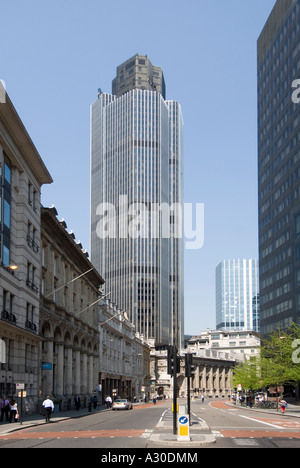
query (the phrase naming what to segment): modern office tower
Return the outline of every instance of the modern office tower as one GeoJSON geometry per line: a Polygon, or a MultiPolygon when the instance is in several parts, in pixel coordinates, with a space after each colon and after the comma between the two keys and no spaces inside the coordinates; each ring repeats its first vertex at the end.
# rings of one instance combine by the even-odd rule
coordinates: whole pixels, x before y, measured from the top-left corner
{"type": "Polygon", "coordinates": [[[92,262],[103,275],[106,283],[106,294],[110,293],[110,299],[127,312],[129,318],[136,327],[136,331],[147,338],[154,338],[156,343],[181,345],[183,341],[183,257],[182,220],[180,213],[183,206],[183,120],[179,103],[165,100],[165,85],[161,69],[153,66],[147,56],[137,55],[118,67],[117,76],[113,82],[113,95],[105,94],[99,90],[97,100],[91,105],[91,250],[92,262]]]}
{"type": "Polygon", "coordinates": [[[300,110],[299,97],[300,93],[297,89],[297,82],[300,78],[300,0],[278,0],[258,40],[258,160],[259,238],[260,288],[260,308],[261,332],[264,336],[276,329],[282,329],[294,323],[300,324],[300,126],[300,110]]]}
{"type": "Polygon", "coordinates": [[[118,67],[117,68],[117,75],[112,83],[112,94],[118,96],[118,97],[133,89],[139,89],[143,90],[158,91],[166,100],[166,89],[164,77],[162,69],[159,67],[153,66],[151,62],[147,56],[139,55],[137,55],[131,58],[118,67]]]}
{"type": "Polygon", "coordinates": [[[236,260],[224,260],[217,265],[216,270],[216,323],[217,329],[230,330],[251,330],[259,332],[259,283],[258,260],[254,259],[248,260],[244,259],[236,260]]]}

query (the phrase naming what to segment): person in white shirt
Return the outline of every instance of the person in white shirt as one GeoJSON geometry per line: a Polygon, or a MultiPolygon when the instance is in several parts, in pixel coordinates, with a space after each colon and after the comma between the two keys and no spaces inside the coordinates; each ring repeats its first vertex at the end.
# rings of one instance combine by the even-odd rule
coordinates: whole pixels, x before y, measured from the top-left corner
{"type": "Polygon", "coordinates": [[[45,410],[45,413],[46,423],[50,421],[51,415],[51,414],[54,410],[54,404],[52,400],[51,401],[50,396],[47,396],[45,401],[44,401],[42,405],[45,410]]]}

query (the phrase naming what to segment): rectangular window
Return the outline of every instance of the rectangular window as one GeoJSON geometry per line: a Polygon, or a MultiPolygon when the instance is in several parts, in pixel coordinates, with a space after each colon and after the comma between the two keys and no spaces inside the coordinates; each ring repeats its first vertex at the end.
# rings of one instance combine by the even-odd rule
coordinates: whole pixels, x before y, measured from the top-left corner
{"type": "Polygon", "coordinates": [[[10,251],[8,247],[4,245],[3,248],[3,257],[2,261],[4,266],[9,266],[10,264],[10,251]]]}
{"type": "Polygon", "coordinates": [[[6,182],[10,185],[11,185],[11,170],[9,166],[5,162],[4,169],[4,177],[6,182]]]}
{"type": "Polygon", "coordinates": [[[7,228],[10,229],[10,205],[8,201],[6,200],[4,200],[4,223],[7,228]]]}
{"type": "Polygon", "coordinates": [[[296,272],[296,287],[300,286],[300,269],[297,269],[296,272]]]}
{"type": "Polygon", "coordinates": [[[296,239],[300,237],[300,214],[296,215],[298,216],[295,216],[294,220],[295,230],[295,237],[296,239]]]}

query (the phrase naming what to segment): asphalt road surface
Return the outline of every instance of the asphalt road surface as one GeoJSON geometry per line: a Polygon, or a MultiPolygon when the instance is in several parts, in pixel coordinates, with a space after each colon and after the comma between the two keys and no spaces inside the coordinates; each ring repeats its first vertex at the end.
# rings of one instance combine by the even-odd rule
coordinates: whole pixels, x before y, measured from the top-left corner
{"type": "MultiPolygon", "coordinates": [[[[172,401],[168,400],[156,405],[139,406],[130,411],[103,411],[80,418],[46,424],[16,431],[11,433],[5,433],[0,436],[0,448],[93,448],[104,449],[103,453],[117,449],[121,449],[125,452],[130,449],[145,449],[159,449],[171,452],[186,446],[186,450],[194,451],[195,447],[189,448],[188,444],[180,445],[176,442],[165,446],[157,442],[158,438],[153,436],[162,433],[172,433],[173,418],[170,407],[172,401]]],[[[254,409],[233,408],[227,405],[225,401],[209,400],[202,403],[196,400],[191,405],[192,418],[191,433],[192,439],[194,431],[206,435],[214,435],[215,443],[202,446],[206,448],[300,448],[300,418],[293,418],[287,415],[264,413],[259,412],[254,409]]],[[[186,400],[179,400],[179,405],[184,405],[186,400]]],[[[128,460],[128,466],[134,465],[128,460]]]]}

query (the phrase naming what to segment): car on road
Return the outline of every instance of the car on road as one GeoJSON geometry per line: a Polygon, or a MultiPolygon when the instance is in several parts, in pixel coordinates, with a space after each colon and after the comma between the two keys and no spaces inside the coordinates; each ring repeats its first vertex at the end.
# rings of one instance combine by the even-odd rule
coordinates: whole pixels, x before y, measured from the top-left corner
{"type": "Polygon", "coordinates": [[[112,405],[112,410],[128,410],[133,409],[133,406],[131,402],[127,399],[118,399],[114,401],[112,405]]]}

